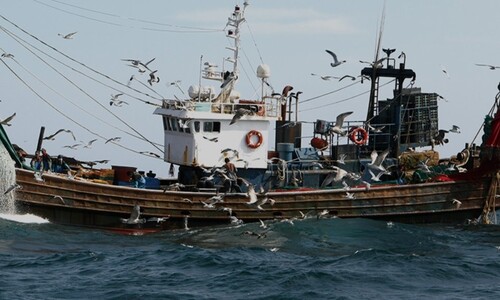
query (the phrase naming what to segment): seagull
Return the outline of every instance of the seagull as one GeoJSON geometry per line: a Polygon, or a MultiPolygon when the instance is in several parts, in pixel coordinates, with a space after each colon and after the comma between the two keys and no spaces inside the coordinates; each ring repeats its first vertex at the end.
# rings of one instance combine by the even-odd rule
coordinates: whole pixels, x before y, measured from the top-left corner
{"type": "Polygon", "coordinates": [[[260,218],[259,220],[260,224],[259,227],[264,228],[262,229],[267,229],[268,227],[260,218]]]}
{"type": "Polygon", "coordinates": [[[44,182],[44,180],[42,176],[42,173],[40,172],[34,172],[34,176],[35,180],[40,182],[44,182]]]}
{"type": "Polygon", "coordinates": [[[21,189],[22,188],[19,184],[15,183],[13,184],[7,188],[3,194],[4,195],[5,195],[17,189],[21,189]]]}
{"type": "Polygon", "coordinates": [[[243,221],[242,220],[237,218],[237,217],[230,215],[232,216],[229,216],[231,224],[232,225],[239,225],[243,224],[243,221]]]}
{"type": "Polygon", "coordinates": [[[253,111],[249,109],[243,108],[238,108],[235,113],[230,123],[231,126],[233,124],[242,118],[243,116],[248,115],[252,115],[253,113],[253,111]]]}
{"type": "Polygon", "coordinates": [[[218,137],[208,138],[210,137],[203,136],[203,138],[208,140],[212,142],[218,142],[218,137]]]}
{"type": "Polygon", "coordinates": [[[336,54],[333,52],[329,50],[324,50],[333,57],[334,62],[330,64],[332,67],[336,67],[346,62],[345,60],[341,61],[338,60],[336,54]]]}
{"type": "Polygon", "coordinates": [[[60,129],[53,134],[43,138],[43,140],[54,140],[56,135],[57,135],[62,132],[66,132],[71,134],[74,140],[76,141],[76,138],[71,130],[64,129],[60,129]]]}
{"type": "Polygon", "coordinates": [[[157,83],[160,82],[160,78],[156,75],[157,70],[153,71],[149,74],[150,78],[149,80],[148,78],[148,83],[152,86],[153,83],[157,83]]]}
{"type": "Polygon", "coordinates": [[[444,145],[444,143],[448,143],[448,139],[445,138],[445,133],[449,133],[448,132],[447,130],[440,129],[437,134],[433,137],[434,141],[434,143],[441,144],[439,145],[444,145]]]}
{"type": "Polygon", "coordinates": [[[327,186],[333,182],[340,182],[348,173],[347,171],[341,168],[334,166],[333,167],[333,168],[335,170],[328,174],[321,184],[321,186],[322,188],[327,186]]]}
{"type": "Polygon", "coordinates": [[[294,127],[299,124],[303,123],[303,121],[289,121],[287,122],[281,126],[279,127],[282,128],[286,128],[284,127],[289,128],[294,127]]]}
{"type": "Polygon", "coordinates": [[[223,76],[223,80],[224,80],[220,87],[222,89],[230,83],[237,79],[237,76],[232,72],[226,71],[223,76]]]}
{"type": "Polygon", "coordinates": [[[374,127],[369,124],[367,124],[370,131],[376,133],[381,133],[382,131],[385,127],[386,126],[374,127]]]}
{"type": "Polygon", "coordinates": [[[220,158],[219,157],[219,161],[225,158],[225,157],[229,157],[234,158],[234,157],[239,158],[239,152],[237,150],[229,148],[224,148],[226,149],[221,150],[221,154],[222,154],[220,158]],[[232,153],[232,155],[229,154],[232,153]]]}
{"type": "Polygon", "coordinates": [[[444,66],[442,64],[441,66],[441,70],[449,80],[450,76],[448,72],[444,66]]]}
{"type": "Polygon", "coordinates": [[[384,174],[386,173],[384,172],[379,172],[379,173],[375,175],[371,169],[368,169],[368,171],[371,177],[370,178],[371,181],[379,182],[381,181],[380,177],[384,174]]]}
{"type": "Polygon", "coordinates": [[[344,120],[346,117],[353,113],[352,111],[350,112],[345,112],[337,116],[335,124],[332,128],[329,129],[331,133],[335,133],[341,135],[341,136],[345,136],[347,133],[347,131],[342,131],[342,128],[344,120]]]}
{"type": "Polygon", "coordinates": [[[134,205],[134,206],[131,213],[129,218],[127,219],[123,219],[122,217],[121,221],[126,224],[138,224],[145,223],[146,220],[144,219],[139,219],[140,217],[140,206],[138,205],[134,205]]]}
{"type": "Polygon", "coordinates": [[[323,80],[328,81],[332,79],[338,79],[340,78],[328,75],[320,75],[313,73],[310,74],[313,76],[318,76],[323,80]]]}
{"type": "Polygon", "coordinates": [[[356,199],[355,195],[353,194],[355,193],[346,192],[346,196],[345,197],[349,199],[356,199]]]}
{"type": "Polygon", "coordinates": [[[391,150],[387,149],[382,152],[383,153],[378,154],[376,150],[374,149],[371,154],[371,162],[367,164],[368,168],[373,170],[385,172],[386,171],[382,164],[385,159],[391,150]]]}
{"type": "Polygon", "coordinates": [[[320,218],[328,215],[329,213],[330,212],[326,209],[323,210],[317,214],[317,219],[321,219],[320,218]]]}
{"type": "Polygon", "coordinates": [[[218,211],[227,212],[229,216],[232,216],[232,209],[229,207],[221,207],[217,209],[218,211]]]}
{"type": "Polygon", "coordinates": [[[358,61],[361,63],[369,64],[372,68],[378,68],[382,67],[382,65],[383,61],[387,59],[387,57],[383,57],[385,58],[378,59],[377,61],[371,62],[360,60],[358,61]]]}
{"type": "Polygon", "coordinates": [[[127,83],[128,88],[132,82],[135,78],[134,74],[133,76],[132,74],[127,83]]]}
{"type": "Polygon", "coordinates": [[[147,151],[140,151],[142,152],[138,152],[141,154],[154,157],[159,158],[161,158],[161,156],[155,153],[147,151]]]}
{"type": "Polygon", "coordinates": [[[66,205],[66,203],[64,199],[60,196],[59,195],[55,195],[51,198],[53,199],[57,199],[61,201],[62,203],[62,204],[66,205]]]}
{"type": "Polygon", "coordinates": [[[74,35],[78,32],[71,32],[73,33],[64,34],[60,34],[59,32],[58,36],[60,36],[64,38],[65,39],[71,39],[73,38],[73,34],[74,35]]]}
{"type": "Polygon", "coordinates": [[[247,197],[249,197],[250,201],[245,203],[248,204],[250,204],[249,205],[257,203],[258,199],[255,190],[254,186],[252,184],[248,184],[247,187],[247,197]]]}
{"type": "Polygon", "coordinates": [[[121,137],[113,137],[115,138],[111,138],[107,140],[106,140],[105,144],[107,144],[109,142],[119,142],[121,139],[121,137]]]}
{"type": "Polygon", "coordinates": [[[127,61],[131,63],[129,66],[137,68],[140,73],[145,73],[147,69],[148,70],[151,71],[148,66],[151,62],[155,60],[155,58],[152,59],[146,63],[142,63],[140,60],[128,59],[122,59],[122,61],[127,61]]]}
{"type": "Polygon", "coordinates": [[[352,81],[356,80],[356,77],[349,75],[346,75],[342,76],[339,80],[339,82],[346,78],[350,78],[352,81]]]}
{"type": "Polygon", "coordinates": [[[420,161],[418,162],[416,168],[426,173],[430,173],[432,172],[429,168],[428,163],[430,159],[431,158],[428,158],[424,161],[420,161]]]}
{"type": "Polygon", "coordinates": [[[475,64],[478,66],[485,66],[489,67],[490,70],[494,70],[498,68],[500,68],[500,66],[495,66],[487,64],[475,64]]]}
{"type": "Polygon", "coordinates": [[[461,131],[459,127],[455,125],[452,125],[452,127],[449,131],[449,132],[454,133],[461,133],[461,131]]]}
{"type": "Polygon", "coordinates": [[[63,148],[68,148],[74,150],[76,150],[78,146],[82,145],[79,143],[78,144],[68,145],[63,146],[63,148]]]}
{"type": "Polygon", "coordinates": [[[456,205],[456,208],[460,208],[460,207],[462,203],[462,202],[456,199],[454,199],[453,198],[452,203],[456,205]]]}
{"type": "Polygon", "coordinates": [[[97,161],[92,161],[95,163],[105,164],[109,162],[109,160],[101,160],[97,161]]]}
{"type": "Polygon", "coordinates": [[[5,53],[7,52],[3,53],[2,52],[1,57],[8,58],[14,58],[14,55],[10,53],[5,53]]]}
{"type": "Polygon", "coordinates": [[[342,155],[341,153],[337,161],[340,165],[341,164],[345,165],[345,160],[347,156],[347,154],[343,153],[342,155]]]}
{"type": "Polygon", "coordinates": [[[11,126],[11,124],[9,123],[16,115],[16,113],[13,113],[12,115],[7,118],[3,120],[0,120],[0,124],[2,125],[11,126]]]}
{"type": "Polygon", "coordinates": [[[264,238],[268,235],[266,235],[267,231],[262,233],[259,233],[251,231],[244,231],[243,233],[242,231],[242,236],[243,234],[248,235],[257,236],[258,239],[263,238],[264,238]]]}
{"type": "Polygon", "coordinates": [[[91,148],[92,144],[96,141],[98,140],[96,139],[92,139],[94,140],[90,140],[87,144],[82,147],[84,148],[91,148]]]}

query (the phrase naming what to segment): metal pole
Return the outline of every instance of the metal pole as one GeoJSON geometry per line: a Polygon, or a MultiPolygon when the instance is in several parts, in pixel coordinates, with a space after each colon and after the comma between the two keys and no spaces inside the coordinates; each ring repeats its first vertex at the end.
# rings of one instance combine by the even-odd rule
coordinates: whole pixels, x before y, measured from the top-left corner
{"type": "Polygon", "coordinates": [[[40,129],[40,131],[37,145],[36,152],[40,151],[41,150],[44,134],[45,128],[43,125],[40,129]]]}

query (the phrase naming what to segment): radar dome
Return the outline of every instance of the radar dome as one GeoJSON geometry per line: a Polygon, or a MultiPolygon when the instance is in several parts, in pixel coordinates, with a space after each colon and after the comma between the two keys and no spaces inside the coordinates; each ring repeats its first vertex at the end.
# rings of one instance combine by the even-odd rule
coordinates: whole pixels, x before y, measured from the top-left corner
{"type": "Polygon", "coordinates": [[[265,64],[262,64],[258,66],[257,71],[257,77],[262,79],[267,78],[269,78],[271,74],[270,68],[269,66],[265,64]]]}

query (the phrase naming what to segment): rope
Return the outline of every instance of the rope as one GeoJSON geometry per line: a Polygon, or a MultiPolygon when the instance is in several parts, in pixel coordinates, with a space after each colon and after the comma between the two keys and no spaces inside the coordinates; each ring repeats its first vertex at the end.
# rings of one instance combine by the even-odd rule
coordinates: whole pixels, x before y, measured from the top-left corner
{"type": "Polygon", "coordinates": [[[49,0],[53,2],[89,12],[103,15],[107,17],[112,17],[120,19],[155,25],[170,27],[180,29],[163,29],[143,27],[137,27],[129,25],[125,25],[108,21],[103,20],[96,18],[77,13],[54,6],[43,2],[38,0],[33,0],[34,2],[71,15],[101,23],[119,27],[124,27],[134,29],[146,30],[153,31],[172,32],[179,33],[207,33],[220,32],[220,29],[203,28],[184,26],[174,25],[163,23],[128,17],[124,17],[119,15],[108,13],[98,11],[54,0],[49,0]]]}
{"type": "MultiPolygon", "coordinates": [[[[161,144],[150,141],[139,133],[136,135],[121,129],[111,124],[89,112],[80,106],[52,88],[34,74],[28,70],[22,65],[14,58],[11,59],[17,64],[28,73],[32,75],[36,79],[45,86],[60,96],[67,101],[71,103],[92,117],[117,130],[136,138],[140,140],[146,141],[154,146],[161,146],[161,144]]],[[[17,40],[17,37],[11,36],[12,33],[0,25],[0,29],[7,33],[12,38],[27,50],[53,70],[87,96],[109,113],[111,114],[130,128],[135,131],[133,128],[104,106],[89,94],[82,89],[75,83],[35,53],[29,49],[23,44],[17,40]]],[[[158,150],[163,152],[159,147],[154,147],[158,150]]],[[[79,125],[82,127],[84,125],[79,125]]]]}
{"type": "Polygon", "coordinates": [[[500,183],[500,171],[498,171],[492,179],[488,194],[480,219],[482,224],[496,224],[497,222],[495,209],[496,205],[497,190],[500,183]],[[493,216],[493,220],[491,220],[490,215],[493,216]]]}

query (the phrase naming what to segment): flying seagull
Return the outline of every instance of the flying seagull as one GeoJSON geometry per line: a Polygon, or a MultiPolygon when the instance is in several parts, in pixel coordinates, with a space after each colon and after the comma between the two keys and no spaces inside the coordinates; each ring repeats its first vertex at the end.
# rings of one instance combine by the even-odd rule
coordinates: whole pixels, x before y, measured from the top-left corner
{"type": "Polygon", "coordinates": [[[3,53],[2,52],[1,57],[8,58],[14,58],[14,55],[10,53],[5,53],[7,52],[3,53]]]}
{"type": "Polygon", "coordinates": [[[380,154],[374,149],[371,154],[371,162],[367,164],[368,168],[373,170],[385,172],[386,171],[382,164],[389,153],[391,151],[388,149],[385,150],[381,153],[380,154]]]}
{"type": "Polygon", "coordinates": [[[454,133],[459,133],[461,132],[460,128],[456,125],[452,125],[452,127],[449,131],[449,132],[454,133]]]}
{"type": "Polygon", "coordinates": [[[151,62],[155,60],[155,58],[154,58],[149,61],[145,63],[143,63],[139,60],[131,59],[122,59],[122,61],[127,61],[131,63],[129,66],[137,68],[140,73],[144,73],[147,70],[151,71],[148,66],[151,62]]]}
{"type": "Polygon", "coordinates": [[[79,143],[80,144],[68,145],[62,147],[64,148],[68,148],[74,150],[76,150],[78,146],[82,145],[79,143]]]}
{"type": "Polygon", "coordinates": [[[93,139],[91,140],[82,147],[85,148],[91,148],[92,144],[96,141],[97,141],[97,139],[93,139]]]}
{"type": "Polygon", "coordinates": [[[349,75],[346,75],[342,76],[339,80],[339,82],[346,78],[350,78],[352,81],[356,80],[356,77],[349,75]]]}
{"type": "Polygon", "coordinates": [[[342,128],[344,120],[346,117],[353,113],[352,111],[350,112],[345,112],[337,116],[335,124],[331,129],[330,127],[330,132],[333,133],[340,134],[338,135],[345,136],[347,133],[347,131],[342,131],[342,128]]]}
{"type": "Polygon", "coordinates": [[[66,34],[59,34],[61,33],[57,34],[65,39],[71,39],[73,38],[73,34],[74,35],[78,32],[74,32],[66,34]]]}
{"type": "Polygon", "coordinates": [[[129,218],[127,219],[121,218],[121,221],[126,224],[136,224],[145,223],[146,220],[144,219],[140,219],[140,206],[138,205],[134,205],[134,206],[131,213],[129,218]]]}
{"type": "Polygon", "coordinates": [[[119,142],[121,139],[121,137],[113,137],[115,138],[111,138],[107,140],[106,140],[105,144],[109,142],[119,142]]]}
{"type": "Polygon", "coordinates": [[[387,57],[383,57],[385,58],[378,59],[377,61],[371,62],[360,60],[358,61],[361,63],[369,64],[372,68],[377,68],[382,67],[382,65],[383,61],[387,59],[387,57]]]}
{"type": "Polygon", "coordinates": [[[241,108],[237,109],[230,123],[230,125],[233,124],[239,120],[245,115],[252,115],[253,113],[253,111],[249,109],[244,108],[241,108]]]}
{"type": "Polygon", "coordinates": [[[16,115],[16,113],[13,113],[12,115],[3,120],[0,120],[0,124],[2,125],[11,126],[11,124],[9,123],[16,115]]]}
{"type": "Polygon", "coordinates": [[[156,75],[157,70],[153,71],[149,74],[150,78],[149,80],[148,78],[148,83],[152,86],[153,83],[157,83],[160,82],[160,78],[156,75]]]}
{"type": "Polygon", "coordinates": [[[437,131],[437,134],[432,138],[434,139],[434,143],[442,145],[444,145],[444,143],[448,143],[448,139],[445,138],[445,134],[449,132],[449,131],[441,129],[437,131]]]}
{"type": "Polygon", "coordinates": [[[337,58],[337,55],[333,52],[329,50],[324,50],[333,57],[334,62],[330,64],[332,67],[336,67],[346,62],[345,60],[341,61],[340,62],[337,58]]]}
{"type": "Polygon", "coordinates": [[[154,157],[159,158],[161,158],[161,156],[155,153],[147,151],[140,151],[142,152],[138,152],[141,154],[154,157]]]}
{"type": "Polygon", "coordinates": [[[340,78],[328,75],[319,75],[315,73],[311,73],[312,76],[318,76],[323,80],[328,81],[332,79],[338,79],[340,78]]]}
{"type": "Polygon", "coordinates": [[[54,140],[56,135],[57,135],[62,132],[66,132],[71,134],[74,140],[76,141],[76,138],[71,130],[64,129],[60,129],[58,130],[53,134],[43,138],[43,140],[54,140]]]}
{"type": "Polygon", "coordinates": [[[123,103],[128,105],[128,102],[118,99],[119,97],[120,96],[124,94],[120,93],[119,94],[111,95],[111,98],[109,103],[111,107],[112,106],[115,105],[113,106],[121,107],[123,103]]]}
{"type": "Polygon", "coordinates": [[[442,65],[441,66],[441,70],[449,80],[450,76],[446,68],[442,65]]]}
{"type": "Polygon", "coordinates": [[[490,70],[497,70],[495,69],[500,68],[500,66],[495,66],[487,64],[475,64],[478,66],[485,66],[489,67],[490,70]]]}

